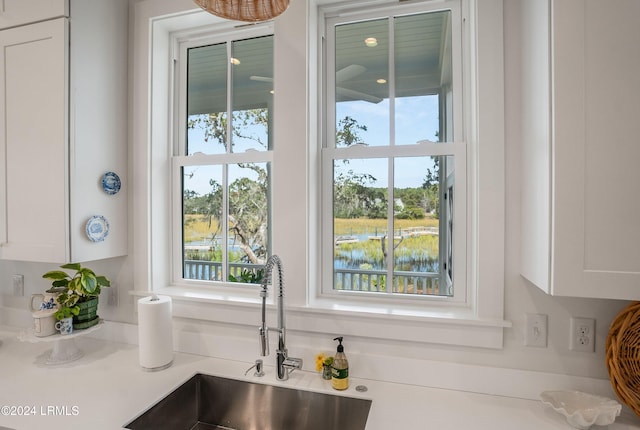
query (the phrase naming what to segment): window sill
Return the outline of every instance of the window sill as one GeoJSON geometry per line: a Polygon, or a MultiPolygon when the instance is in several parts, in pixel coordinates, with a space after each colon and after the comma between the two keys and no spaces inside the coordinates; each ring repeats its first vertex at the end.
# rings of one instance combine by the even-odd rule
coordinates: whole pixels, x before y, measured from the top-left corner
{"type": "MultiPolygon", "coordinates": [[[[511,327],[511,322],[507,320],[479,318],[467,309],[433,309],[425,311],[356,305],[317,299],[312,306],[286,305],[287,331],[315,333],[327,333],[327,326],[332,333],[337,332],[341,335],[389,340],[499,349],[503,348],[503,329],[511,327]]],[[[232,295],[217,291],[193,288],[175,287],[168,287],[155,290],[156,294],[170,296],[173,303],[173,315],[176,317],[254,326],[259,325],[261,300],[258,294],[250,295],[232,295]]],[[[275,321],[275,305],[270,294],[267,306],[270,321],[275,321]]],[[[142,297],[150,295],[148,291],[130,291],[130,295],[142,297]]]]}

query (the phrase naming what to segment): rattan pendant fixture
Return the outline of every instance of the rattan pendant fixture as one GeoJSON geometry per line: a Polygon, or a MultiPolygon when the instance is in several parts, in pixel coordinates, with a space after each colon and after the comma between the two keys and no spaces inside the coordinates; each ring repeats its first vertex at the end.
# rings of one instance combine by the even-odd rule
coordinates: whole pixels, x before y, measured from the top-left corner
{"type": "Polygon", "coordinates": [[[248,22],[254,22],[267,21],[276,17],[283,13],[289,5],[290,0],[194,0],[201,8],[214,15],[227,19],[248,22]]]}

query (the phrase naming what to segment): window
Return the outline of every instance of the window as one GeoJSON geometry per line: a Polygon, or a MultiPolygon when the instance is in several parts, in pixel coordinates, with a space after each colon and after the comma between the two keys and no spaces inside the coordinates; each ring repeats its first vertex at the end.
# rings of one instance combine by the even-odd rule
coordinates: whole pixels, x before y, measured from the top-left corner
{"type": "Polygon", "coordinates": [[[239,35],[235,32],[235,38],[228,35],[215,35],[210,38],[181,41],[179,45],[178,100],[177,143],[172,161],[172,176],[174,183],[174,219],[180,220],[179,226],[174,223],[174,252],[181,253],[172,259],[181,265],[174,270],[175,279],[198,281],[257,283],[261,280],[261,269],[270,251],[270,179],[272,143],[271,134],[273,95],[273,35],[239,35]]]}
{"type": "MultiPolygon", "coordinates": [[[[255,317],[260,299],[254,287],[245,284],[183,279],[183,170],[201,166],[221,170],[220,189],[227,189],[233,178],[223,187],[224,169],[233,170],[238,164],[255,163],[266,165],[268,202],[268,252],[277,254],[285,261],[287,316],[293,327],[302,334],[326,333],[326,327],[339,325],[344,335],[401,341],[502,348],[503,328],[511,325],[503,320],[504,262],[504,155],[502,27],[502,0],[460,0],[462,20],[457,18],[457,2],[432,0],[398,4],[394,1],[322,2],[322,7],[312,0],[307,7],[292,7],[274,23],[237,27],[198,10],[168,12],[156,5],[141,9],[136,21],[135,48],[134,64],[132,172],[136,198],[132,201],[134,225],[133,251],[138,269],[134,271],[136,294],[146,296],[150,290],[174,297],[174,316],[221,322],[231,327],[244,326],[255,317]],[[439,230],[450,224],[446,242],[438,241],[438,260],[451,258],[453,265],[438,271],[438,282],[453,281],[453,295],[376,291],[333,290],[333,207],[325,204],[333,200],[334,165],[355,169],[359,160],[381,160],[387,168],[385,180],[398,182],[393,173],[408,167],[404,162],[423,161],[431,167],[431,185],[437,184],[439,194],[448,189],[447,206],[437,204],[439,230]],[[409,98],[397,94],[400,79],[388,84],[388,122],[388,143],[377,145],[363,133],[351,146],[335,145],[336,99],[327,100],[325,87],[335,76],[335,60],[325,77],[326,64],[320,64],[331,48],[322,36],[329,20],[338,25],[386,19],[388,24],[395,19],[450,10],[451,22],[451,100],[440,100],[448,107],[444,115],[438,106],[438,125],[405,141],[390,130],[400,123],[392,107],[409,98]],[[230,51],[234,42],[257,39],[273,34],[273,81],[273,110],[268,106],[267,148],[258,145],[249,150],[235,148],[233,132],[226,129],[231,140],[217,146],[219,153],[188,153],[187,116],[187,49],[227,43],[230,51]],[[387,14],[369,8],[373,3],[394,12],[387,14]],[[447,171],[440,160],[436,174],[434,157],[446,157],[447,171]],[[328,236],[328,251],[320,246],[322,235],[328,236]],[[462,84],[456,75],[463,65],[462,84]],[[328,273],[322,273],[324,256],[328,273]],[[322,31],[314,31],[318,19],[322,31]]],[[[234,111],[233,67],[227,64],[227,119],[234,111]]],[[[411,203],[401,197],[391,212],[386,198],[387,224],[411,203]]],[[[267,72],[251,72],[251,85],[260,82],[268,92],[272,83],[267,72]]],[[[218,264],[232,274],[233,265],[228,261],[218,264]]],[[[383,178],[377,171],[376,193],[383,178]]],[[[347,79],[338,86],[350,90],[347,79]]],[[[384,200],[376,196],[372,203],[379,204],[384,200]]]]}
{"type": "Polygon", "coordinates": [[[324,293],[418,300],[437,297],[461,302],[466,299],[467,289],[465,274],[466,200],[466,147],[462,130],[462,67],[461,16],[458,3],[446,2],[446,8],[423,5],[420,9],[395,7],[391,10],[340,15],[326,20],[326,137],[322,151],[323,179],[323,230],[332,236],[324,236],[323,260],[324,293]]]}

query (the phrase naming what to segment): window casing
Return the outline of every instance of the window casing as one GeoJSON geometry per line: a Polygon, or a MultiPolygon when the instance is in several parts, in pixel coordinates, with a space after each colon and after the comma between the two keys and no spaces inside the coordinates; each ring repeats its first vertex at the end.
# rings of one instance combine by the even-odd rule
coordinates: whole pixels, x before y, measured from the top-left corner
{"type": "Polygon", "coordinates": [[[378,298],[421,303],[425,300],[465,304],[469,291],[466,275],[467,197],[466,189],[467,149],[464,133],[462,82],[463,74],[462,14],[459,2],[430,2],[418,6],[398,7],[355,13],[335,13],[325,19],[324,69],[326,85],[325,132],[321,150],[323,247],[322,256],[322,295],[329,297],[347,297],[351,300],[378,298]],[[403,218],[416,218],[415,226],[404,227],[403,218]],[[419,204],[409,202],[416,193],[420,196],[419,204]]]}

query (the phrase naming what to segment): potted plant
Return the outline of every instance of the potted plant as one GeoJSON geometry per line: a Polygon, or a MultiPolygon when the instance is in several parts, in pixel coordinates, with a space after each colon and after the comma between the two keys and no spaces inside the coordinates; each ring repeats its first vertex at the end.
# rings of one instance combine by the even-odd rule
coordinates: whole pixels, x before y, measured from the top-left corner
{"type": "Polygon", "coordinates": [[[76,271],[72,274],[59,270],[50,271],[44,274],[43,278],[52,280],[52,288],[62,290],[58,297],[58,302],[60,306],[61,315],[69,312],[73,313],[74,329],[81,329],[90,327],[98,323],[99,320],[97,315],[98,297],[102,287],[110,287],[110,280],[104,276],[98,276],[90,269],[82,266],[78,263],[70,263],[60,266],[60,268],[76,271]]]}

